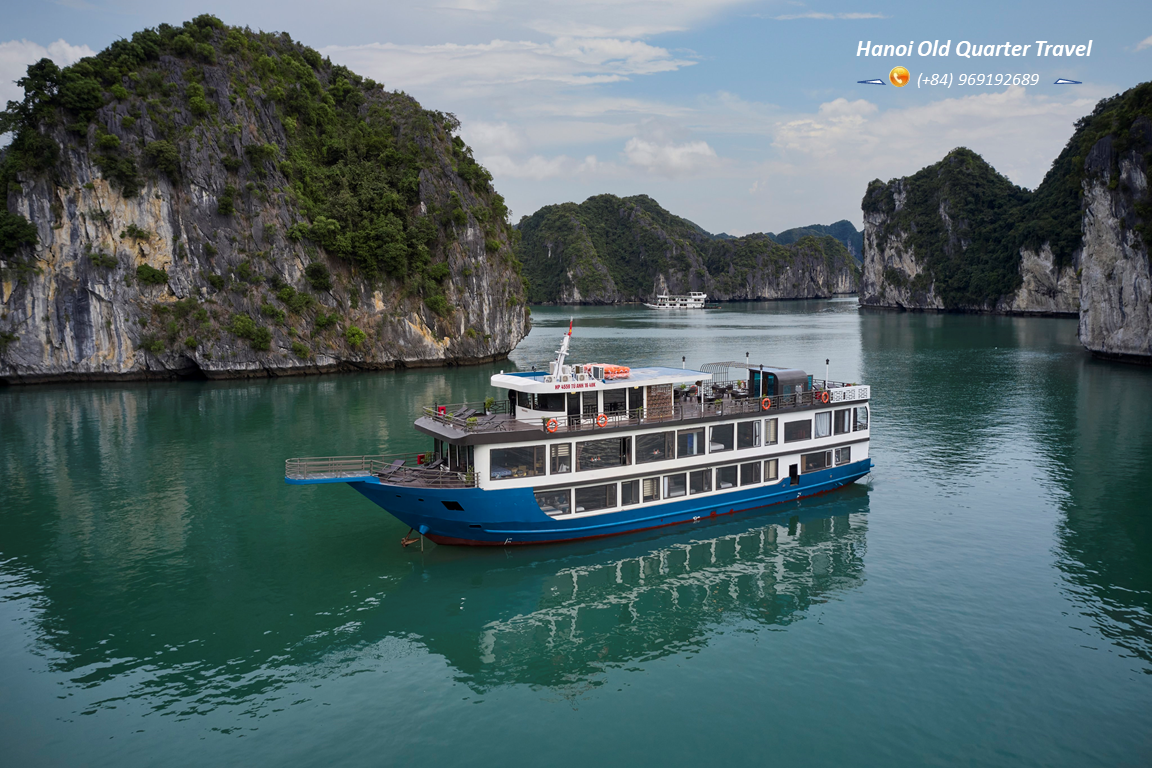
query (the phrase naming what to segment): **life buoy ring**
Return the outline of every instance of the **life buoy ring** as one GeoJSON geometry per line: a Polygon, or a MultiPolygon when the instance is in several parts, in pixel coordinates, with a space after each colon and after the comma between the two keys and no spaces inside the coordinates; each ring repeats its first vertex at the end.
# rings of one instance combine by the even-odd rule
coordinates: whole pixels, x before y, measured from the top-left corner
{"type": "Polygon", "coordinates": [[[557,420],[553,418],[548,421],[546,425],[546,428],[549,433],[555,433],[558,428],[558,424],[557,420]]]}
{"type": "Polygon", "coordinates": [[[770,397],[764,397],[761,402],[761,406],[763,410],[769,410],[772,404],[770,397]]]}
{"type": "Polygon", "coordinates": [[[598,427],[603,428],[607,425],[608,421],[607,417],[603,412],[596,417],[596,423],[598,427]]]}
{"type": "Polygon", "coordinates": [[[819,393],[820,401],[825,404],[829,402],[830,398],[828,390],[823,392],[819,393]]]}

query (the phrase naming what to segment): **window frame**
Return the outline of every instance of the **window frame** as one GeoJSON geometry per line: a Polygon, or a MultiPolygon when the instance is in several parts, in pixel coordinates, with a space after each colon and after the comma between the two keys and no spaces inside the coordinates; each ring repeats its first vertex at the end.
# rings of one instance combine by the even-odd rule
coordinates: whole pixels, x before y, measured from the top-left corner
{"type": "Polygon", "coordinates": [[[574,488],[572,503],[574,514],[579,514],[614,509],[618,508],[618,494],[617,483],[612,482],[600,484],[574,488]],[[581,509],[578,499],[578,495],[582,492],[596,491],[594,490],[604,489],[606,506],[591,508],[585,507],[581,509]]]}
{"type": "Polygon", "coordinates": [[[677,437],[676,450],[676,459],[697,456],[702,456],[707,454],[707,431],[704,426],[687,429],[676,430],[677,437]],[[691,453],[681,453],[681,438],[691,435],[699,435],[698,443],[701,450],[691,453]]]}
{"type": "Polygon", "coordinates": [[[712,481],[713,469],[710,467],[701,469],[688,471],[688,495],[695,495],[703,493],[708,493],[712,491],[712,481]],[[702,489],[694,490],[694,481],[696,477],[703,477],[702,489]]]}
{"type": "Polygon", "coordinates": [[[764,463],[763,478],[764,482],[774,481],[779,479],[779,457],[765,460],[764,463]]]}
{"type": "Polygon", "coordinates": [[[757,485],[762,482],[761,463],[758,459],[757,461],[743,463],[739,465],[739,473],[740,487],[744,487],[750,485],[757,485]],[[746,471],[752,476],[749,480],[745,478],[746,471]]]}
{"type": "Polygon", "coordinates": [[[688,496],[687,475],[686,471],[662,476],[662,490],[664,499],[671,499],[684,497],[688,496]],[[670,492],[670,485],[669,481],[677,479],[680,479],[682,492],[674,494],[670,492]]]}
{"type": "Polygon", "coordinates": [[[775,445],[779,444],[779,419],[775,417],[764,420],[763,438],[764,438],[764,446],[775,445]]]}
{"type": "Polygon", "coordinates": [[[549,459],[548,463],[549,475],[571,474],[574,470],[574,459],[572,442],[563,442],[561,443],[550,443],[548,451],[549,459]],[[556,469],[558,458],[567,458],[569,468],[561,470],[556,469]],[[568,452],[567,457],[560,457],[555,454],[555,448],[566,447],[568,452]]]}
{"type": "Polygon", "coordinates": [[[708,454],[727,452],[735,449],[735,425],[730,423],[724,424],[713,425],[709,428],[707,438],[708,454]],[[726,445],[722,442],[716,442],[716,433],[723,430],[728,430],[728,442],[726,445]],[[720,444],[719,448],[713,447],[720,444]]]}
{"type": "Polygon", "coordinates": [[[560,517],[572,514],[574,509],[572,502],[572,488],[565,488],[563,489],[554,489],[543,491],[534,491],[534,497],[538,505],[543,512],[550,517],[560,517]],[[544,510],[544,506],[540,501],[541,494],[552,495],[565,494],[567,502],[567,511],[558,512],[557,514],[551,514],[544,510]]]}
{"type": "Polygon", "coordinates": [[[642,464],[655,463],[674,459],[676,452],[676,430],[669,430],[664,432],[644,433],[636,435],[633,444],[635,448],[635,455],[634,460],[637,465],[642,464]],[[642,449],[639,443],[645,438],[652,438],[664,436],[664,455],[659,458],[641,458],[647,454],[642,454],[642,449]]]}
{"type": "Polygon", "coordinates": [[[576,454],[575,469],[576,473],[583,472],[610,469],[631,465],[631,436],[624,436],[580,441],[576,442],[576,454]],[[610,443],[618,440],[620,444],[619,453],[621,460],[617,463],[605,463],[598,466],[583,466],[585,446],[601,443],[610,443]]]}
{"type": "Polygon", "coordinates": [[[734,464],[715,467],[715,476],[714,489],[718,491],[739,487],[739,472],[738,465],[734,464]],[[732,482],[726,486],[722,486],[721,472],[726,474],[732,472],[732,482]]]}
{"type": "Polygon", "coordinates": [[[548,453],[545,444],[525,446],[516,446],[504,448],[492,448],[489,454],[489,479],[493,481],[516,479],[522,479],[528,477],[538,477],[546,474],[547,460],[548,453]],[[516,475],[511,469],[506,462],[498,462],[496,458],[497,452],[518,451],[529,450],[539,453],[539,458],[533,457],[533,463],[539,462],[541,471],[529,472],[523,475],[516,475]],[[497,466],[509,471],[509,475],[497,476],[493,474],[497,466]]]}
{"type": "Polygon", "coordinates": [[[832,410],[827,411],[821,411],[814,414],[813,418],[812,439],[820,439],[832,436],[832,410]],[[826,420],[826,425],[823,434],[821,432],[821,422],[826,420]]]}
{"type": "Polygon", "coordinates": [[[736,422],[736,431],[735,446],[736,450],[746,450],[760,447],[761,439],[762,424],[760,419],[754,419],[736,422]],[[742,446],[740,436],[742,427],[750,428],[752,431],[752,437],[751,444],[742,446]]]}

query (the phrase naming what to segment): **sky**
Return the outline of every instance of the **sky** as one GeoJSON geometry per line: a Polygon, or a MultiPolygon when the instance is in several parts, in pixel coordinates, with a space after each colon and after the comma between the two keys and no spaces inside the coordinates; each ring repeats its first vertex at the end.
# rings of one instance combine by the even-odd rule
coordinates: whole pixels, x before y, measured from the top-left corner
{"type": "Polygon", "coordinates": [[[756,0],[445,0],[420,5],[386,0],[145,2],[141,0],[45,0],[6,7],[0,34],[0,101],[21,98],[15,81],[29,64],[45,56],[65,65],[139,29],[213,13],[228,24],[286,33],[357,72],[415,97],[424,107],[456,114],[462,133],[512,209],[513,222],[545,206],[601,194],[646,194],[713,233],[747,234],[847,219],[861,227],[860,201],[869,181],[912,174],[960,145],[974,150],[1015,183],[1034,189],[1071,135],[1075,121],[1102,99],[1152,78],[1152,2],[940,2],[756,0]],[[960,75],[1036,75],[1037,85],[960,85],[960,75]],[[1090,56],[1037,56],[1037,45],[1092,45],[1090,56]],[[876,45],[914,45],[912,54],[860,55],[861,42],[876,45]],[[900,64],[909,70],[912,82],[900,89],[887,83],[889,71],[900,64]],[[923,41],[950,42],[948,56],[916,54],[923,41]],[[997,47],[995,57],[961,57],[962,44],[997,47]],[[932,74],[951,77],[951,87],[917,84],[932,74]],[[1011,56],[1007,44],[1031,46],[1026,56],[1011,56]],[[1056,78],[1083,81],[1077,85],[1054,85],[1056,78]],[[864,79],[882,79],[883,85],[859,84],[864,79]]]}

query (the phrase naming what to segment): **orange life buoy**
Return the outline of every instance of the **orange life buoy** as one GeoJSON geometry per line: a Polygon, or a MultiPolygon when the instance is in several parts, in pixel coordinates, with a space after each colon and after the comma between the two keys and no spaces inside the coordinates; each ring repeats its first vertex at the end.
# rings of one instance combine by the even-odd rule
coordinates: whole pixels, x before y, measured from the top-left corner
{"type": "Polygon", "coordinates": [[[820,393],[821,402],[828,403],[830,398],[828,391],[824,391],[820,393]]]}
{"type": "Polygon", "coordinates": [[[556,419],[550,419],[547,423],[546,428],[549,433],[555,433],[558,427],[558,423],[556,419]]]}
{"type": "Polygon", "coordinates": [[[764,397],[761,402],[762,410],[769,410],[772,406],[770,397],[764,397]]]}
{"type": "Polygon", "coordinates": [[[608,422],[608,417],[602,413],[597,416],[596,422],[597,426],[602,428],[606,426],[608,422]]]}

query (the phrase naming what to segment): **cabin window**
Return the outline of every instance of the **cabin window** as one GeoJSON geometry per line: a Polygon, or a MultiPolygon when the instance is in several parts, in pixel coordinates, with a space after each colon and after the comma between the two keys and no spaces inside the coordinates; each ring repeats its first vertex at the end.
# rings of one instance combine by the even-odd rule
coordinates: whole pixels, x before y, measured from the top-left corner
{"type": "Polygon", "coordinates": [[[642,498],[644,502],[656,501],[660,499],[660,477],[654,477],[652,478],[647,478],[642,481],[642,498]]]}
{"type": "Polygon", "coordinates": [[[704,437],[705,429],[703,428],[687,430],[680,430],[677,434],[677,458],[683,458],[689,456],[701,455],[705,453],[704,437]]]}
{"type": "Polygon", "coordinates": [[[550,516],[568,515],[571,511],[570,500],[571,491],[568,489],[557,490],[541,491],[535,492],[535,499],[541,510],[550,516]]]}
{"type": "Polygon", "coordinates": [[[646,387],[647,392],[646,397],[647,403],[646,414],[648,418],[658,418],[669,417],[673,415],[672,384],[654,385],[646,387]]]}
{"type": "Polygon", "coordinates": [[[550,474],[560,474],[570,472],[572,467],[571,454],[571,443],[562,443],[550,445],[550,474]]]}
{"type": "Polygon", "coordinates": [[[853,431],[859,431],[868,429],[869,425],[869,410],[867,406],[860,406],[855,408],[855,418],[853,431]]]}
{"type": "Polygon", "coordinates": [[[603,404],[603,412],[607,414],[624,413],[626,409],[626,390],[622,389],[604,390],[602,394],[603,404]]]}
{"type": "Polygon", "coordinates": [[[778,419],[774,418],[765,420],[764,445],[773,445],[778,443],[778,419]]]}
{"type": "Polygon", "coordinates": [[[632,387],[627,389],[627,409],[631,414],[644,407],[643,389],[639,387],[632,387]]]}
{"type": "Polygon", "coordinates": [[[620,488],[621,505],[624,506],[634,505],[640,502],[640,480],[630,480],[621,483],[620,488]]]}
{"type": "Polygon", "coordinates": [[[673,452],[675,441],[675,431],[670,431],[661,433],[636,435],[636,464],[661,461],[673,458],[673,452]]]}
{"type": "Polygon", "coordinates": [[[712,453],[732,450],[734,446],[734,424],[712,426],[711,431],[709,449],[712,453]]]}
{"type": "Polygon", "coordinates": [[[820,470],[831,466],[832,458],[832,451],[822,451],[814,453],[801,455],[801,471],[805,473],[820,470]]]}
{"type": "Polygon", "coordinates": [[[564,412],[566,404],[566,396],[562,393],[548,393],[536,395],[537,406],[536,410],[552,412],[564,412]]]}
{"type": "Polygon", "coordinates": [[[786,422],[784,425],[784,443],[810,439],[812,426],[811,420],[798,421],[786,422]]]}
{"type": "Polygon", "coordinates": [[[761,483],[761,462],[757,461],[755,462],[747,463],[740,465],[740,482],[741,486],[761,483]]]}
{"type": "Polygon", "coordinates": [[[623,437],[586,441],[577,443],[577,471],[585,471],[623,466],[630,464],[630,437],[623,437]]]}
{"type": "Polygon", "coordinates": [[[778,459],[769,459],[764,462],[764,481],[773,481],[778,479],[778,459]]]}
{"type": "Polygon", "coordinates": [[[686,474],[680,472],[680,474],[664,476],[664,498],[668,499],[685,496],[687,492],[686,474]]]}
{"type": "Polygon", "coordinates": [[[832,413],[829,411],[815,414],[815,437],[819,438],[831,436],[831,419],[832,413]]]}
{"type": "Polygon", "coordinates": [[[842,448],[835,449],[834,454],[835,464],[837,466],[851,462],[851,447],[844,447],[842,448]]]}
{"type": "Polygon", "coordinates": [[[743,449],[759,447],[760,443],[760,432],[761,422],[758,420],[740,422],[736,426],[736,449],[743,449]]]}
{"type": "Polygon", "coordinates": [[[575,512],[585,512],[616,507],[617,487],[615,483],[575,489],[575,512]]]}
{"type": "Polygon", "coordinates": [[[694,471],[689,473],[689,490],[691,494],[706,493],[712,490],[712,469],[694,471]]]}
{"type": "Polygon", "coordinates": [[[852,409],[842,409],[834,412],[833,424],[834,432],[837,435],[849,433],[851,431],[851,421],[852,409]]]}
{"type": "Polygon", "coordinates": [[[544,474],[545,445],[498,449],[492,448],[490,474],[492,480],[502,479],[529,477],[544,474]]]}
{"type": "Polygon", "coordinates": [[[733,487],[737,484],[738,476],[738,470],[736,465],[729,465],[731,466],[720,467],[716,469],[716,486],[717,490],[722,490],[733,487]]]}
{"type": "Polygon", "coordinates": [[[534,396],[530,393],[522,392],[517,391],[516,394],[516,403],[518,407],[533,410],[535,410],[534,396]]]}

